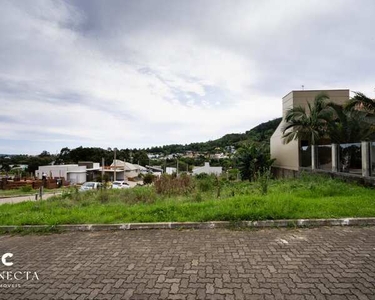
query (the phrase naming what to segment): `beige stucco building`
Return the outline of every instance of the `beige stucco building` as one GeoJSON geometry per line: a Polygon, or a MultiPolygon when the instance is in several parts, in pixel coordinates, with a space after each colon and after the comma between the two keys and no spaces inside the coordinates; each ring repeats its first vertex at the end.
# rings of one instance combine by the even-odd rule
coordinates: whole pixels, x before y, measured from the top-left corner
{"type": "Polygon", "coordinates": [[[282,130],[285,124],[284,120],[287,110],[299,106],[304,107],[308,112],[307,103],[313,103],[315,98],[319,93],[324,92],[330,97],[330,101],[341,105],[348,101],[350,91],[347,89],[340,90],[308,90],[292,91],[282,98],[282,111],[283,119],[272,136],[270,141],[271,157],[275,159],[274,167],[294,171],[298,171],[301,166],[301,154],[300,152],[301,146],[309,146],[307,141],[294,140],[287,144],[283,143],[282,135],[282,130]]]}

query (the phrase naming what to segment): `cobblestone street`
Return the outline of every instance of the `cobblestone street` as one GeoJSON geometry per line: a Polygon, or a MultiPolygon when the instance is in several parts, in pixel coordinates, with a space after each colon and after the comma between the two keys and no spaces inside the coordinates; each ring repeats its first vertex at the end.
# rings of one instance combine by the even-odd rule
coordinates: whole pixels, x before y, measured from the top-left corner
{"type": "Polygon", "coordinates": [[[0,273],[22,271],[37,272],[39,280],[0,280],[0,299],[229,299],[375,299],[375,227],[326,227],[311,229],[275,229],[247,231],[215,230],[153,230],[56,234],[40,236],[36,235],[20,236],[0,236],[0,256],[5,253],[13,253],[13,257],[7,260],[14,263],[11,267],[0,264],[0,273]],[[7,287],[8,284],[20,284],[20,286],[7,287]]]}

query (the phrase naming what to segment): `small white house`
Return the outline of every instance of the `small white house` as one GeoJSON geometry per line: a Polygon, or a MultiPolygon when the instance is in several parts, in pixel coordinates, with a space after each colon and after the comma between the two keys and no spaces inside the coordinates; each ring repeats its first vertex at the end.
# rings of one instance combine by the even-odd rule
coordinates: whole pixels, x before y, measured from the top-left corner
{"type": "Polygon", "coordinates": [[[221,175],[222,173],[222,167],[214,167],[210,166],[209,162],[205,162],[205,165],[201,167],[195,167],[193,170],[193,175],[196,175],[204,173],[208,174],[221,175]]]}

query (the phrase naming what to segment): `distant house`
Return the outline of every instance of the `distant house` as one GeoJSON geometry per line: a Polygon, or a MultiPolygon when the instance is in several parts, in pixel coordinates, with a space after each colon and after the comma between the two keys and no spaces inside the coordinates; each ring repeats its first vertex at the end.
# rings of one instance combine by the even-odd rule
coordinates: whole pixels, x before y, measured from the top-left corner
{"type": "Polygon", "coordinates": [[[177,173],[177,168],[173,167],[166,167],[166,174],[172,175],[173,173],[177,173]]]}
{"type": "Polygon", "coordinates": [[[28,167],[29,166],[25,164],[22,164],[18,165],[11,165],[9,166],[13,169],[11,170],[20,170],[25,171],[28,167]]]}
{"type": "Polygon", "coordinates": [[[210,166],[209,162],[205,162],[205,165],[201,167],[195,167],[193,170],[193,175],[196,175],[204,173],[208,174],[221,175],[222,173],[222,167],[214,167],[210,166]]]}
{"type": "Polygon", "coordinates": [[[140,173],[140,169],[138,165],[136,165],[126,162],[119,160],[114,160],[110,166],[104,168],[104,173],[108,175],[111,181],[116,180],[126,180],[130,178],[131,179],[137,177],[140,173]]]}
{"type": "Polygon", "coordinates": [[[194,158],[195,153],[192,151],[186,151],[184,155],[183,156],[183,157],[188,158],[194,158]]]}
{"type": "Polygon", "coordinates": [[[45,174],[47,175],[47,178],[63,178],[68,181],[72,184],[77,184],[87,182],[86,178],[87,170],[86,166],[80,166],[77,164],[70,164],[66,165],[57,165],[39,166],[38,170],[35,171],[35,175],[38,179],[42,179],[42,175],[45,174]]]}
{"type": "Polygon", "coordinates": [[[234,146],[226,146],[225,148],[226,152],[231,153],[229,154],[234,154],[236,151],[234,146]]]}
{"type": "Polygon", "coordinates": [[[160,166],[152,166],[146,165],[146,167],[148,170],[148,172],[158,177],[160,177],[163,173],[163,168],[160,166]]]}
{"type": "Polygon", "coordinates": [[[78,164],[80,166],[86,166],[86,181],[93,181],[100,173],[101,168],[100,163],[96,163],[91,161],[79,161],[78,164]]]}
{"type": "Polygon", "coordinates": [[[211,154],[210,157],[212,159],[216,159],[216,160],[228,158],[228,156],[223,153],[217,153],[215,154],[211,154]]]}
{"type": "Polygon", "coordinates": [[[132,164],[137,168],[138,168],[141,174],[146,174],[148,173],[148,169],[146,167],[136,164],[132,164]]]}

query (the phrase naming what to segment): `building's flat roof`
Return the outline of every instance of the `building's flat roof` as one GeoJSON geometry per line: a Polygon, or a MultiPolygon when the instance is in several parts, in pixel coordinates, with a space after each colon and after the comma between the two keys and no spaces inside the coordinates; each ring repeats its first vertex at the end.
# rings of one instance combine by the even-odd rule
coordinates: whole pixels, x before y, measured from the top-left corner
{"type": "Polygon", "coordinates": [[[45,168],[45,167],[49,168],[53,168],[66,167],[79,167],[78,164],[68,164],[64,165],[52,165],[38,166],[41,167],[45,168]]]}
{"type": "Polygon", "coordinates": [[[284,98],[290,94],[294,92],[323,92],[328,91],[326,92],[335,91],[350,91],[350,89],[346,89],[348,88],[344,89],[322,89],[306,90],[293,90],[288,93],[284,96],[281,98],[284,98]]]}

